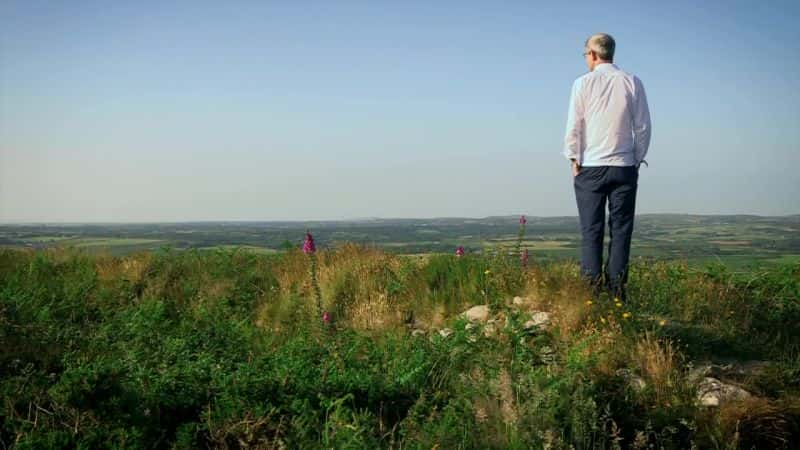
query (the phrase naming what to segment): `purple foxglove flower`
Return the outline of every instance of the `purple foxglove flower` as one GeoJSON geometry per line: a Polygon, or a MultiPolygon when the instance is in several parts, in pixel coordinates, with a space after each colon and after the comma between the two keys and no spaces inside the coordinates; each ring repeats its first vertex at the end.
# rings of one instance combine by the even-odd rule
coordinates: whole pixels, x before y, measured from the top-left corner
{"type": "Polygon", "coordinates": [[[308,254],[312,254],[315,253],[315,246],[314,242],[313,237],[309,231],[308,233],[307,231],[305,240],[303,244],[303,249],[304,253],[308,254]]]}
{"type": "Polygon", "coordinates": [[[527,219],[526,219],[525,215],[521,215],[520,219],[519,220],[520,225],[525,225],[527,223],[527,219]]]}
{"type": "Polygon", "coordinates": [[[460,257],[464,255],[464,250],[463,246],[458,246],[456,250],[456,256],[460,257]]]}

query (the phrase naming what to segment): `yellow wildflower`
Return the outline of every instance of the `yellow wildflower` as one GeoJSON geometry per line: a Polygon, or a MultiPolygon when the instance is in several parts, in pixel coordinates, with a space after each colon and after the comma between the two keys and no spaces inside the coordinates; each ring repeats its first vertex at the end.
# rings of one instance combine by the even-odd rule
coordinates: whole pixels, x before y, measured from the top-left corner
{"type": "Polygon", "coordinates": [[[606,323],[606,322],[605,318],[601,317],[600,318],[601,323],[606,323]]]}
{"type": "Polygon", "coordinates": [[[618,308],[621,308],[622,304],[621,303],[617,303],[614,305],[618,308]]]}
{"type": "Polygon", "coordinates": [[[631,314],[630,312],[627,312],[623,313],[622,317],[627,319],[628,318],[632,315],[631,314]]]}
{"type": "Polygon", "coordinates": [[[589,306],[593,304],[593,301],[591,300],[588,300],[585,302],[587,306],[588,304],[589,306]]]}
{"type": "Polygon", "coordinates": [[[619,298],[618,297],[614,297],[614,301],[615,303],[619,303],[621,302],[619,298]]]}
{"type": "Polygon", "coordinates": [[[484,273],[486,275],[488,275],[492,272],[488,269],[486,269],[484,273]]]}
{"type": "Polygon", "coordinates": [[[664,326],[666,322],[665,320],[661,320],[659,323],[660,326],[664,326]]]}

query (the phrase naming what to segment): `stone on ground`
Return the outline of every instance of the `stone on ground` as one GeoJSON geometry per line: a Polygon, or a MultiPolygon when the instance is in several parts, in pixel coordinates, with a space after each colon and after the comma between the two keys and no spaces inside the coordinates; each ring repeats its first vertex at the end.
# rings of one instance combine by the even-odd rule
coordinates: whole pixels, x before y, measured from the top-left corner
{"type": "Polygon", "coordinates": [[[707,377],[698,385],[697,392],[697,399],[701,405],[706,406],[715,407],[719,406],[723,403],[734,401],[744,400],[752,396],[749,392],[737,386],[724,383],[717,379],[711,377],[707,377]]]}
{"type": "Polygon", "coordinates": [[[475,306],[464,312],[464,316],[471,322],[486,322],[489,316],[489,305],[479,305],[475,306]]]}
{"type": "Polygon", "coordinates": [[[453,334],[453,330],[449,328],[446,328],[439,330],[439,334],[444,338],[446,338],[453,334]]]}
{"type": "Polygon", "coordinates": [[[537,311],[532,314],[531,319],[527,321],[524,325],[524,330],[531,330],[535,328],[546,329],[550,324],[550,313],[543,311],[537,311]]]}

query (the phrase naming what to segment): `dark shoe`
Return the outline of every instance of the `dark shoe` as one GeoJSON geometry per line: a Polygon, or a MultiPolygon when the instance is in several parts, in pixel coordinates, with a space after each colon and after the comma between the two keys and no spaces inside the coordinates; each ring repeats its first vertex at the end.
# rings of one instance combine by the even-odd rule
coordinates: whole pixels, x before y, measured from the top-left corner
{"type": "Polygon", "coordinates": [[[601,295],[605,291],[603,282],[601,278],[595,279],[586,279],[592,293],[592,298],[595,300],[599,300],[601,295]]]}
{"type": "Polygon", "coordinates": [[[627,299],[627,297],[625,285],[613,285],[608,287],[608,294],[610,298],[614,299],[618,299],[622,302],[625,302],[627,299]]]}
{"type": "Polygon", "coordinates": [[[626,291],[627,277],[627,273],[623,272],[622,274],[616,277],[611,277],[606,273],[604,272],[605,286],[609,296],[613,299],[618,299],[623,302],[626,301],[627,295],[626,291]]]}

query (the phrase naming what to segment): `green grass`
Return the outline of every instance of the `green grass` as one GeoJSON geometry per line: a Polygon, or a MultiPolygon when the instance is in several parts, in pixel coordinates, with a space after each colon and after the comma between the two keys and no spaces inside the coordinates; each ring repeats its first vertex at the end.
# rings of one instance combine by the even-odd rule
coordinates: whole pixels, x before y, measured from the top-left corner
{"type": "MultiPolygon", "coordinates": [[[[528,248],[533,251],[546,250],[559,250],[565,247],[573,247],[580,244],[576,242],[556,240],[534,240],[528,239],[521,242],[522,248],[528,248]]],[[[517,237],[505,237],[503,238],[492,239],[483,242],[483,246],[505,245],[512,248],[517,244],[517,237]]]]}
{"type": "Polygon", "coordinates": [[[788,255],[782,255],[778,257],[772,258],[767,258],[766,261],[772,263],[780,265],[789,265],[796,264],[800,263],[800,254],[792,254],[788,255]]]}
{"type": "Polygon", "coordinates": [[[800,406],[800,263],[778,264],[740,272],[717,262],[696,268],[682,261],[634,260],[630,273],[630,301],[617,309],[606,296],[586,305],[588,294],[573,261],[539,261],[524,271],[515,258],[485,255],[407,257],[353,244],[318,251],[319,279],[324,308],[334,314],[331,325],[323,328],[315,311],[308,256],[297,250],[267,254],[240,248],[144,252],[123,256],[94,256],[78,249],[32,251],[0,250],[0,444],[22,448],[609,448],[787,448],[799,438],[800,406]],[[695,404],[695,386],[687,379],[687,362],[708,359],[769,361],[768,371],[739,381],[756,399],[711,410],[695,404]],[[481,327],[470,329],[458,313],[478,303],[491,304],[496,332],[484,335],[481,327]],[[525,330],[528,313],[510,305],[514,295],[524,296],[530,307],[551,312],[554,324],[546,331],[525,330]],[[621,371],[632,372],[647,382],[644,390],[631,389],[621,371]],[[413,337],[405,322],[430,331],[413,337]],[[454,332],[446,338],[436,332],[445,326],[454,332]]]}
{"type": "Polygon", "coordinates": [[[278,253],[278,250],[262,247],[242,245],[218,245],[220,246],[208,247],[201,247],[200,250],[242,250],[259,254],[274,254],[278,253]]]}
{"type": "Polygon", "coordinates": [[[126,238],[99,238],[97,239],[81,239],[71,240],[67,242],[69,245],[73,245],[77,247],[102,247],[125,246],[136,246],[146,244],[156,244],[164,242],[158,239],[126,238]]]}

